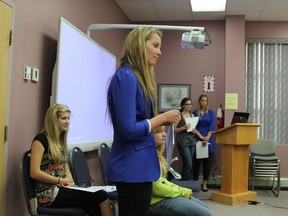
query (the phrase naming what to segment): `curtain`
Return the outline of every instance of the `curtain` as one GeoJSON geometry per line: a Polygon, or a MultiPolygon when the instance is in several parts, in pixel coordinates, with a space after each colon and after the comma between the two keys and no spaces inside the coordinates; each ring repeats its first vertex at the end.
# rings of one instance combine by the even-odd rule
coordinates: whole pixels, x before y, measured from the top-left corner
{"type": "Polygon", "coordinates": [[[270,138],[275,139],[276,143],[281,144],[288,144],[288,44],[268,41],[246,41],[246,91],[246,110],[250,113],[249,122],[258,123],[262,124],[259,130],[258,138],[270,138]]]}

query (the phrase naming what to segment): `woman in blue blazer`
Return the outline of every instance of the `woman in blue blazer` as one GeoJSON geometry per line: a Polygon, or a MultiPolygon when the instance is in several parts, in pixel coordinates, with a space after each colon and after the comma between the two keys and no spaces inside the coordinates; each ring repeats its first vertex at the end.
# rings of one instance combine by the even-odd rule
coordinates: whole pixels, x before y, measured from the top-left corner
{"type": "Polygon", "coordinates": [[[109,180],[115,182],[118,193],[119,216],[147,216],[149,213],[149,209],[152,192],[152,182],[157,181],[160,176],[160,169],[152,131],[161,125],[174,123],[179,119],[180,115],[179,110],[173,110],[157,115],[158,106],[157,103],[157,89],[154,71],[154,66],[162,52],[160,50],[162,33],[154,28],[147,26],[136,28],[129,33],[124,44],[123,57],[120,59],[118,68],[111,80],[108,91],[108,109],[112,121],[114,132],[113,142],[106,173],[109,180]]]}
{"type": "Polygon", "coordinates": [[[195,161],[194,160],[193,174],[193,178],[195,181],[199,179],[200,164],[203,162],[203,181],[202,190],[207,193],[208,189],[207,184],[208,184],[208,180],[210,173],[210,159],[214,153],[215,151],[215,138],[213,134],[213,133],[215,129],[215,117],[214,113],[210,108],[209,110],[208,96],[205,94],[203,94],[199,96],[198,103],[198,109],[192,112],[194,116],[199,116],[199,121],[196,127],[196,129],[201,135],[200,137],[196,137],[197,141],[204,141],[205,144],[209,143],[208,147],[209,151],[208,158],[196,159],[196,157],[194,157],[195,161]]]}

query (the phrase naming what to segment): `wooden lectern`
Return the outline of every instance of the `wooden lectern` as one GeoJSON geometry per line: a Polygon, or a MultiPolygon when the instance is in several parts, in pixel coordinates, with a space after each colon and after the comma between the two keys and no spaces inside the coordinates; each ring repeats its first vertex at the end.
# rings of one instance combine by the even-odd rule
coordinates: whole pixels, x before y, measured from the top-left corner
{"type": "Polygon", "coordinates": [[[229,205],[238,205],[245,202],[249,200],[256,201],[257,195],[256,191],[248,191],[248,183],[249,161],[249,144],[257,144],[257,130],[260,124],[241,123],[237,123],[230,126],[225,127],[214,132],[216,139],[216,144],[222,144],[222,170],[221,191],[217,192],[212,192],[212,200],[221,203],[229,205]]]}

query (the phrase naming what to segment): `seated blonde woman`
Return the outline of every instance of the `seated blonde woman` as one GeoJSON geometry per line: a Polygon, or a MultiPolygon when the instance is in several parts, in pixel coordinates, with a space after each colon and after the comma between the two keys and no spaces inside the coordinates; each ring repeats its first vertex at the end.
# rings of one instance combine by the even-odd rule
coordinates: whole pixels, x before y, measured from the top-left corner
{"type": "Polygon", "coordinates": [[[150,216],[177,216],[181,215],[186,216],[211,216],[212,214],[210,210],[203,202],[196,198],[192,197],[192,190],[188,188],[181,187],[171,182],[166,179],[167,169],[167,162],[163,154],[165,149],[166,137],[165,127],[161,126],[153,131],[158,156],[161,169],[161,176],[158,181],[153,183],[153,189],[150,210],[150,216]]]}

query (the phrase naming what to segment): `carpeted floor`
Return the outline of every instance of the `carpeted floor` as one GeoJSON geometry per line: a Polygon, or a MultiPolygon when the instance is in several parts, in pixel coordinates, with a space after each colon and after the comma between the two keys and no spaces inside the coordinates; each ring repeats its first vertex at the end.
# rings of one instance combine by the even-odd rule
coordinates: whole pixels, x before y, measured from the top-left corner
{"type": "Polygon", "coordinates": [[[215,202],[211,200],[211,193],[214,191],[219,191],[219,188],[208,189],[209,191],[205,193],[201,191],[198,195],[197,198],[201,200],[206,203],[211,210],[214,216],[272,216],[288,216],[288,191],[284,190],[280,191],[279,197],[277,197],[273,194],[271,190],[257,190],[257,202],[260,202],[256,205],[250,205],[246,203],[239,205],[235,206],[231,206],[215,202]]]}
{"type": "MultiPolygon", "coordinates": [[[[260,202],[256,205],[250,205],[246,203],[239,205],[231,206],[219,203],[212,201],[212,197],[211,193],[215,191],[219,191],[221,188],[209,188],[209,192],[204,192],[200,191],[197,195],[197,198],[201,200],[208,205],[212,212],[214,216],[288,216],[288,190],[281,190],[278,198],[273,194],[271,190],[257,190],[257,202],[260,202]]],[[[118,207],[116,203],[116,216],[118,215],[118,207]]]]}

